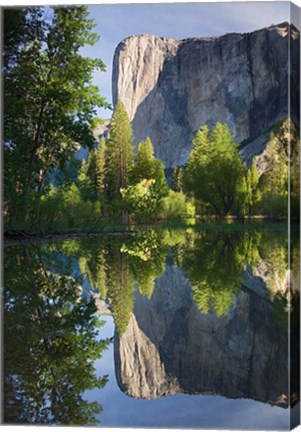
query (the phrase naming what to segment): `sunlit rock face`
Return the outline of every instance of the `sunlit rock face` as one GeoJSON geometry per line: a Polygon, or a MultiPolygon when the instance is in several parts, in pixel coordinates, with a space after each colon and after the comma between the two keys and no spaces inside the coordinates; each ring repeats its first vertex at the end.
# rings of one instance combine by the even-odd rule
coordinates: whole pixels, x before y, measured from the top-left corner
{"type": "Polygon", "coordinates": [[[271,404],[286,406],[288,386],[287,377],[287,332],[275,322],[273,306],[268,297],[263,281],[249,272],[246,285],[237,293],[235,305],[226,316],[218,318],[214,313],[202,314],[194,302],[190,284],[181,270],[172,265],[167,265],[164,275],[157,281],[151,300],[136,293],[134,312],[125,333],[121,337],[115,336],[115,365],[117,381],[121,389],[128,395],[135,398],[149,399],[179,393],[219,395],[229,398],[249,398],[271,404]]]}
{"type": "Polygon", "coordinates": [[[121,337],[121,342],[116,336],[117,342],[114,346],[115,352],[115,358],[120,359],[116,372],[117,378],[119,385],[124,392],[135,398],[151,399],[178,393],[180,389],[176,378],[168,374],[162,361],[156,345],[140,329],[134,314],[131,318],[125,335],[121,337]]]}
{"type": "MultiPolygon", "coordinates": [[[[259,140],[258,136],[265,133],[278,120],[286,116],[288,109],[288,25],[284,23],[247,34],[230,34],[214,38],[193,38],[179,41],[151,35],[131,36],[120,43],[115,51],[112,80],[114,104],[119,99],[124,102],[132,124],[136,145],[149,135],[154,145],[155,155],[163,161],[166,167],[172,167],[186,163],[192,146],[191,140],[200,126],[205,123],[212,125],[218,121],[227,123],[238,142],[251,137],[258,140],[246,150],[246,159],[250,159],[255,154],[261,153],[265,146],[266,138],[259,140]]],[[[298,86],[298,62],[291,64],[292,84],[298,86]]],[[[292,54],[299,43],[299,35],[295,31],[291,49],[292,54]]],[[[298,97],[292,100],[292,112],[298,112],[298,97]]]]}

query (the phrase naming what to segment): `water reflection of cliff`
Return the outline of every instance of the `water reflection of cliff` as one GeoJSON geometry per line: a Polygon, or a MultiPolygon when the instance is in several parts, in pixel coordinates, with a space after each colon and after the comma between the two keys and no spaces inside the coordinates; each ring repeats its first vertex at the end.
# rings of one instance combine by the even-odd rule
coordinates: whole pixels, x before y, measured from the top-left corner
{"type": "MultiPolygon", "coordinates": [[[[179,393],[220,395],[230,398],[249,398],[275,405],[288,406],[288,352],[287,313],[290,308],[286,248],[281,237],[275,240],[268,236],[263,238],[251,236],[244,240],[238,235],[195,236],[192,243],[187,241],[174,249],[175,266],[169,258],[163,276],[156,280],[154,291],[150,299],[136,292],[133,312],[126,330],[120,337],[116,332],[115,345],[115,361],[117,381],[121,389],[131,397],[149,399],[179,393]]],[[[294,292],[295,300],[298,293],[294,292]]]]}
{"type": "Polygon", "coordinates": [[[206,315],[200,313],[192,298],[190,284],[183,276],[182,271],[172,266],[167,266],[163,276],[157,283],[151,301],[137,293],[134,310],[127,329],[120,339],[116,336],[115,351],[116,373],[119,385],[124,392],[133,397],[149,399],[175,393],[208,394],[217,394],[232,398],[250,398],[273,404],[286,404],[288,384],[287,379],[287,332],[274,322],[273,307],[269,301],[250,291],[242,289],[237,296],[235,309],[225,316],[219,318],[212,312],[206,315]]]}
{"type": "MultiPolygon", "coordinates": [[[[149,399],[179,393],[222,395],[229,398],[249,398],[286,407],[299,400],[299,389],[292,384],[292,397],[290,402],[288,395],[288,312],[298,311],[299,299],[299,277],[297,273],[291,274],[288,268],[287,237],[285,232],[253,232],[237,230],[217,231],[199,231],[190,228],[181,230],[146,230],[131,236],[74,241],[66,243],[63,251],[65,255],[77,258],[82,273],[87,277],[100,314],[112,314],[116,330],[114,346],[117,381],[122,391],[132,397],[149,399]]],[[[298,247],[292,243],[292,259],[298,264],[298,247]]]]}
{"type": "Polygon", "coordinates": [[[179,393],[220,395],[230,398],[249,398],[284,407],[296,404],[299,399],[298,375],[299,295],[299,243],[291,238],[291,271],[288,270],[288,261],[286,233],[227,231],[205,232],[188,228],[181,230],[146,230],[131,236],[104,236],[98,239],[76,239],[45,245],[7,248],[4,263],[6,285],[3,298],[4,326],[4,406],[6,422],[17,423],[96,424],[96,416],[102,409],[100,403],[88,403],[84,397],[84,391],[96,387],[100,389],[107,384],[107,376],[97,377],[93,361],[99,359],[112,340],[102,339],[97,326],[103,324],[95,313],[113,315],[116,331],[114,343],[116,376],[120,389],[131,397],[149,399],[179,393]],[[292,348],[291,354],[291,398],[288,397],[288,341],[289,335],[292,348]],[[287,313],[291,313],[289,327],[287,313]]]}

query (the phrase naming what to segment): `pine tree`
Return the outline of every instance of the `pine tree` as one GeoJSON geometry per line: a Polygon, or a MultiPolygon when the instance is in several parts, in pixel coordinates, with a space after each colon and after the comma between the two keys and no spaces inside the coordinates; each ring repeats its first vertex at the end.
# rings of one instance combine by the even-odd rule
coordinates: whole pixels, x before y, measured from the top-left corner
{"type": "Polygon", "coordinates": [[[98,190],[102,192],[104,190],[105,186],[105,158],[106,146],[106,142],[104,137],[101,137],[98,147],[96,151],[96,175],[95,184],[98,190]]]}
{"type": "Polygon", "coordinates": [[[144,141],[143,141],[138,145],[138,149],[135,158],[135,165],[133,169],[132,176],[132,182],[137,183],[144,179],[150,179],[154,177],[154,155],[153,146],[151,141],[149,137],[144,141]]]}
{"type": "Polygon", "coordinates": [[[154,154],[153,145],[149,137],[144,141],[139,144],[137,153],[135,159],[135,165],[133,169],[132,174],[133,183],[137,183],[143,180],[154,180],[153,187],[158,197],[159,201],[168,194],[168,186],[166,180],[164,169],[164,165],[160,159],[155,159],[154,154]]]}
{"type": "Polygon", "coordinates": [[[105,139],[102,137],[97,148],[92,150],[89,155],[87,163],[87,175],[90,181],[90,184],[93,191],[96,199],[99,198],[101,192],[103,192],[105,184],[105,152],[106,146],[105,139]]]}
{"type": "Polygon", "coordinates": [[[107,147],[105,153],[105,174],[106,190],[108,198],[112,205],[112,211],[114,212],[119,208],[123,221],[127,217],[123,214],[122,207],[122,198],[120,190],[128,186],[129,178],[133,165],[133,139],[131,125],[125,108],[122,102],[118,100],[112,118],[110,132],[110,137],[107,143],[107,147]]]}
{"type": "Polygon", "coordinates": [[[184,173],[184,167],[178,166],[176,166],[173,173],[172,185],[172,189],[176,192],[183,192],[184,173]]]}

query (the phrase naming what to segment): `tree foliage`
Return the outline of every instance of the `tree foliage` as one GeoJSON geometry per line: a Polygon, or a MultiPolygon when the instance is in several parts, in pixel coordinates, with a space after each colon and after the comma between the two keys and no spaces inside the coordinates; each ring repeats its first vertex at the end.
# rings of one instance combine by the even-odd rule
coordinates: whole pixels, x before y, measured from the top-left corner
{"type": "Polygon", "coordinates": [[[166,180],[164,170],[164,166],[162,162],[154,157],[153,146],[149,137],[145,141],[140,143],[135,158],[135,163],[132,170],[131,177],[131,184],[126,188],[121,188],[121,193],[125,201],[126,208],[136,222],[143,222],[151,220],[159,214],[164,197],[168,195],[169,189],[166,180]]]}
{"type": "Polygon", "coordinates": [[[285,218],[288,214],[288,195],[290,186],[290,194],[291,218],[299,219],[300,180],[300,144],[297,127],[291,119],[285,119],[272,132],[264,153],[266,168],[260,179],[259,185],[262,196],[261,205],[261,209],[263,213],[271,217],[280,217],[285,218]]]}
{"type": "Polygon", "coordinates": [[[102,137],[96,149],[94,149],[90,152],[88,160],[87,175],[90,181],[91,185],[96,197],[98,197],[104,191],[105,187],[105,159],[106,143],[104,138],[102,137]]]}
{"type": "Polygon", "coordinates": [[[251,217],[254,213],[256,206],[260,201],[261,197],[261,193],[259,187],[259,181],[260,177],[259,172],[256,165],[255,159],[253,159],[251,166],[242,177],[237,187],[236,195],[236,206],[237,214],[239,218],[243,218],[246,216],[251,217]]]}
{"type": "Polygon", "coordinates": [[[185,172],[185,168],[181,166],[176,166],[174,169],[172,183],[172,190],[174,190],[176,192],[183,192],[184,186],[184,180],[185,172]]]}
{"type": "Polygon", "coordinates": [[[99,59],[84,58],[79,51],[86,44],[94,45],[98,37],[93,31],[94,23],[88,16],[87,7],[53,7],[48,10],[31,8],[27,10],[4,10],[5,36],[4,55],[5,59],[4,76],[4,111],[5,211],[8,223],[12,225],[20,219],[34,220],[38,218],[39,199],[47,183],[48,175],[51,171],[63,166],[80,145],[92,147],[94,141],[93,130],[96,124],[96,107],[107,104],[99,94],[98,88],[92,85],[93,72],[97,69],[104,70],[104,63],[99,59]],[[15,23],[12,29],[6,28],[11,22],[15,23]],[[21,23],[21,31],[17,30],[18,23],[21,23]],[[51,14],[51,18],[47,19],[46,14],[51,14]]]}
{"type": "Polygon", "coordinates": [[[159,218],[165,220],[180,220],[186,217],[193,217],[195,214],[195,207],[193,203],[186,196],[183,192],[175,192],[174,190],[170,190],[168,196],[164,198],[163,202],[162,209],[159,215],[159,218]]]}
{"type": "Polygon", "coordinates": [[[197,133],[193,141],[193,149],[189,158],[185,176],[185,180],[186,190],[196,198],[210,205],[217,217],[221,218],[228,214],[235,204],[237,189],[244,173],[244,167],[237,149],[238,146],[233,142],[233,138],[226,124],[217,123],[210,131],[207,125],[201,127],[197,133]]]}
{"type": "Polygon", "coordinates": [[[81,193],[83,201],[90,201],[94,203],[98,203],[102,208],[103,212],[106,203],[105,194],[105,160],[106,142],[104,138],[102,137],[97,147],[92,149],[88,156],[87,161],[83,160],[77,176],[76,182],[81,193]]]}
{"type": "Polygon", "coordinates": [[[118,100],[112,118],[110,130],[110,137],[107,143],[105,158],[105,177],[107,196],[112,205],[113,211],[121,207],[122,197],[120,190],[128,186],[130,173],[133,167],[133,141],[132,130],[126,110],[122,102],[118,100]]]}
{"type": "Polygon", "coordinates": [[[98,69],[104,70],[104,63],[99,59],[84,58],[80,49],[86,44],[93,45],[99,38],[93,31],[94,23],[89,17],[87,7],[73,7],[4,9],[4,45],[3,50],[4,96],[4,205],[5,227],[33,229],[79,228],[86,224],[92,227],[102,227],[106,222],[147,223],[162,219],[177,220],[192,214],[205,219],[213,216],[221,220],[229,215],[242,219],[259,214],[275,218],[287,217],[289,187],[291,192],[291,214],[294,219],[299,218],[299,179],[300,157],[297,127],[288,118],[275,126],[260,164],[255,157],[248,170],[244,163],[227,125],[217,122],[211,129],[206,125],[200,127],[193,140],[193,147],[186,167],[180,166],[174,168],[172,188],[167,185],[164,163],[156,158],[150,138],[140,143],[134,156],[132,128],[125,107],[120,100],[116,104],[111,123],[108,140],[101,139],[96,149],[93,132],[97,121],[96,106],[107,105],[92,82],[93,72],[98,69]],[[79,146],[87,146],[91,149],[87,161],[79,162],[74,155],[79,146]]]}

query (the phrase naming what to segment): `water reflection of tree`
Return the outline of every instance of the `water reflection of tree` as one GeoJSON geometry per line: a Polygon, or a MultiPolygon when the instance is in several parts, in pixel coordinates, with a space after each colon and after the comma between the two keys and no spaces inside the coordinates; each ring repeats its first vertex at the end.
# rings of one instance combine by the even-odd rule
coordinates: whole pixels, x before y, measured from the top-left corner
{"type": "Polygon", "coordinates": [[[102,299],[109,302],[118,334],[122,335],[126,329],[134,306],[134,286],[136,285],[141,294],[145,295],[150,298],[153,291],[155,279],[161,276],[164,270],[166,254],[166,247],[159,234],[153,230],[149,230],[132,236],[99,239],[93,243],[85,241],[81,242],[80,250],[79,262],[81,271],[86,274],[89,278],[90,285],[93,290],[97,289],[102,299]]]}
{"type": "Polygon", "coordinates": [[[92,425],[97,423],[95,415],[103,410],[98,402],[87,402],[83,397],[83,393],[88,389],[105,387],[107,376],[97,377],[93,362],[99,358],[109,344],[108,340],[98,340],[98,328],[102,325],[95,314],[95,301],[84,301],[81,296],[80,281],[70,276],[71,272],[68,262],[59,254],[48,254],[37,247],[5,248],[4,263],[5,287],[3,300],[4,314],[4,423],[26,423],[68,425],[92,425]]]}
{"type": "Polygon", "coordinates": [[[264,264],[265,282],[274,306],[274,314],[276,322],[283,327],[288,329],[289,315],[290,312],[290,323],[291,329],[299,323],[300,282],[300,260],[299,237],[298,233],[292,232],[290,244],[290,257],[288,254],[288,241],[286,233],[279,233],[276,235],[265,235],[260,243],[259,252],[264,264]]]}
{"type": "Polygon", "coordinates": [[[134,305],[134,286],[133,277],[130,271],[127,258],[120,250],[120,243],[115,241],[110,243],[106,252],[106,257],[107,275],[106,279],[107,283],[108,296],[110,300],[112,313],[114,318],[116,329],[121,336],[124,333],[128,325],[134,305]]]}
{"type": "Polygon", "coordinates": [[[150,299],[152,295],[156,279],[163,275],[168,249],[173,248],[173,262],[184,270],[193,287],[193,297],[203,314],[211,310],[218,316],[226,315],[230,307],[235,304],[235,296],[242,285],[242,277],[248,266],[252,268],[253,275],[261,278],[265,283],[275,308],[275,315],[278,322],[287,320],[287,295],[280,290],[285,284],[287,269],[287,244],[284,233],[241,231],[198,231],[191,228],[177,230],[167,229],[161,230],[149,229],[132,236],[114,237],[91,240],[76,240],[73,246],[65,247],[64,253],[78,258],[81,271],[88,275],[92,289],[98,289],[102,299],[110,303],[117,330],[121,336],[127,327],[134,305],[134,287],[150,299]]]}
{"type": "Polygon", "coordinates": [[[245,232],[241,233],[221,232],[192,232],[190,240],[178,250],[177,262],[182,268],[188,277],[192,284],[194,300],[202,313],[206,314],[211,310],[219,317],[227,314],[231,306],[235,305],[235,295],[241,287],[243,270],[245,270],[248,265],[252,266],[258,261],[258,242],[261,236],[245,232]]]}
{"type": "Polygon", "coordinates": [[[155,280],[161,276],[164,273],[167,248],[160,234],[154,230],[149,230],[144,233],[140,233],[138,236],[123,244],[121,250],[128,255],[129,265],[135,281],[141,294],[147,296],[150,300],[154,289],[155,280]]]}
{"type": "Polygon", "coordinates": [[[279,233],[276,235],[265,234],[259,246],[260,255],[263,261],[265,268],[262,268],[261,273],[264,273],[265,277],[265,282],[272,301],[274,300],[275,296],[284,294],[287,289],[286,284],[288,269],[288,250],[287,235],[283,233],[279,233]]]}

